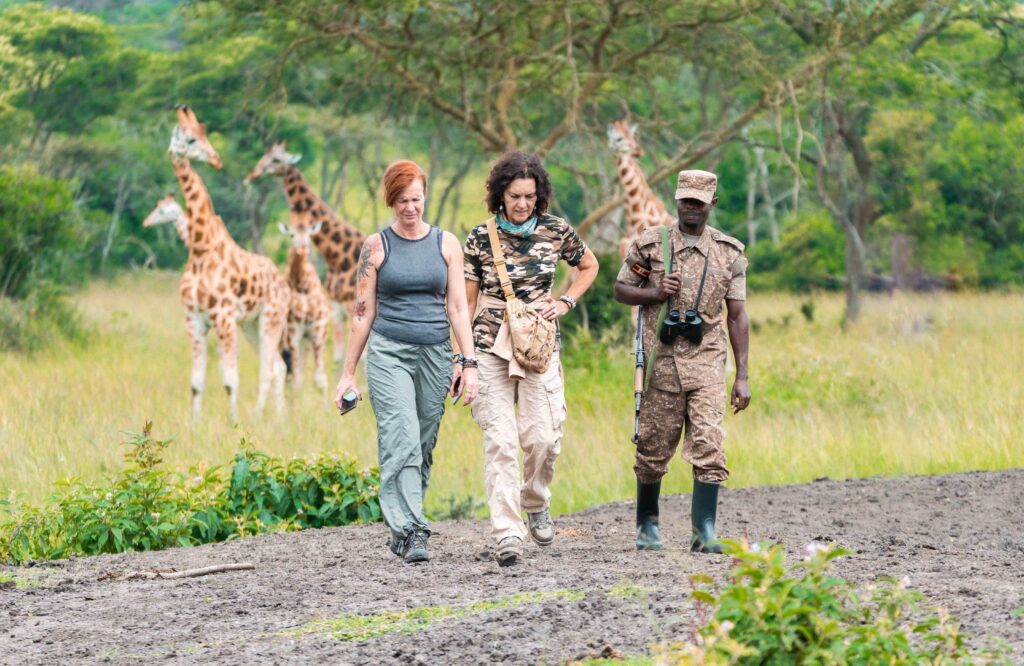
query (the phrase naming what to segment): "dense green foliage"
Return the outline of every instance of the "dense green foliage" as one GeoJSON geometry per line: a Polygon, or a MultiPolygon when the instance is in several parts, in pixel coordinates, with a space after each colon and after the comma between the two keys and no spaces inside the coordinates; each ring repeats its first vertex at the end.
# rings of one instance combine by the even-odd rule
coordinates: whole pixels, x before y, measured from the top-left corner
{"type": "Polygon", "coordinates": [[[34,350],[61,336],[78,337],[82,331],[78,316],[68,303],[66,297],[67,288],[80,283],[86,274],[81,263],[89,225],[74,208],[70,191],[64,182],[41,175],[31,166],[0,166],[0,349],[34,350]]]}
{"type": "Polygon", "coordinates": [[[971,650],[959,630],[958,622],[941,609],[934,611],[923,607],[924,596],[908,587],[907,582],[883,579],[862,589],[830,572],[832,561],[850,552],[821,544],[810,544],[806,558],[788,567],[783,547],[749,546],[743,543],[727,542],[727,553],[735,559],[729,583],[718,591],[712,578],[702,574],[691,576],[696,588],[693,595],[703,613],[710,616],[697,633],[696,643],[672,647],[667,651],[674,663],[712,666],[719,665],[791,664],[801,666],[836,664],[869,665],[881,663],[897,665],[931,664],[936,665],[1010,663],[1006,654],[999,649],[971,650]]]}
{"type": "MultiPolygon", "coordinates": [[[[555,3],[327,3],[300,1],[278,6],[239,0],[203,0],[196,3],[83,0],[72,9],[33,2],[0,2],[0,165],[63,184],[59,202],[38,187],[3,193],[0,206],[36,211],[60,204],[64,232],[77,234],[73,272],[43,260],[52,283],[73,289],[84,272],[106,274],[137,266],[181,267],[187,254],[171,227],[141,228],[141,222],[160,196],[179,190],[165,152],[176,103],[192,104],[225,161],[224,171],[200,168],[218,211],[239,243],[280,258],[281,239],[270,230],[286,215],[286,203],[273,177],[246,184],[242,180],[271,139],[287,139],[316,190],[349,221],[369,232],[388,220],[378,194],[379,175],[390,159],[411,156],[425,165],[432,180],[426,218],[460,234],[482,218],[480,186],[489,161],[501,150],[515,146],[543,152],[555,185],[554,211],[578,225],[596,251],[610,256],[603,275],[615,276],[614,252],[624,224],[609,204],[622,194],[604,131],[608,122],[626,114],[639,124],[640,163],[658,197],[671,201],[674,170],[684,165],[712,169],[721,175],[715,225],[749,244],[752,286],[801,291],[842,288],[849,283],[917,288],[1024,286],[1024,182],[1019,146],[1024,137],[1024,91],[1018,71],[1024,53],[1019,5],[1011,0],[968,0],[962,3],[897,0],[873,11],[874,3],[734,2],[679,1],[555,3]]],[[[621,318],[608,297],[588,294],[587,322],[598,334],[621,318]]],[[[3,245],[30,249],[38,231],[5,215],[3,245]]],[[[27,306],[4,304],[5,331],[25,330],[27,306]]],[[[25,274],[24,250],[17,260],[4,254],[0,274],[25,274]]]]}
{"type": "Polygon", "coordinates": [[[376,498],[380,480],[375,469],[359,470],[352,459],[336,454],[324,454],[310,460],[296,458],[283,460],[258,452],[245,440],[227,469],[191,470],[188,476],[162,468],[160,454],[172,441],[153,438],[149,422],[140,434],[132,434],[125,458],[127,466],[110,479],[94,485],[71,480],[58,483],[60,489],[45,506],[13,505],[4,500],[7,516],[0,524],[0,561],[19,565],[31,560],[197,545],[268,532],[324,527],[381,520],[380,509],[376,498]]]}

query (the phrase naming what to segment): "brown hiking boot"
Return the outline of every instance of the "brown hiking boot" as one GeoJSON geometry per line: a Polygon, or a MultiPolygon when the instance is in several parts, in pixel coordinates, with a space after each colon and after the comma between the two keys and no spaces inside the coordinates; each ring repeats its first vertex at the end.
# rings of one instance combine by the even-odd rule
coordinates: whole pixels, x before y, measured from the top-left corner
{"type": "Polygon", "coordinates": [[[497,560],[500,566],[510,566],[516,564],[518,560],[523,554],[523,542],[521,538],[517,536],[510,536],[502,539],[498,544],[496,552],[497,560]]]}
{"type": "Polygon", "coordinates": [[[540,546],[548,546],[554,541],[555,533],[548,509],[534,513],[528,513],[528,525],[531,538],[540,546]]]}

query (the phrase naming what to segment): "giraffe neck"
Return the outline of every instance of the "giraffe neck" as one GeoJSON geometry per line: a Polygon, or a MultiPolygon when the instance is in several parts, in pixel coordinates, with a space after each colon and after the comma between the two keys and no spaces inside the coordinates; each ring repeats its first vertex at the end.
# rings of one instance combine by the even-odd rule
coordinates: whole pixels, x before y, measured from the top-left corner
{"type": "Polygon", "coordinates": [[[288,278],[289,286],[298,293],[309,293],[313,286],[313,278],[316,274],[315,269],[308,258],[308,253],[300,252],[294,248],[290,248],[288,255],[288,278]]]}
{"type": "Polygon", "coordinates": [[[309,183],[300,170],[295,165],[290,165],[281,177],[292,215],[307,215],[311,224],[320,223],[321,227],[317,233],[311,237],[317,249],[323,252],[330,238],[337,232],[344,234],[346,229],[351,230],[350,234],[360,237],[364,236],[362,232],[340,220],[336,214],[315,194],[309,183]]]}
{"type": "Polygon", "coordinates": [[[662,224],[670,217],[663,203],[653,192],[647,182],[640,167],[630,154],[621,154],[617,161],[617,168],[619,177],[627,196],[626,218],[629,234],[633,234],[647,227],[662,224]]]}
{"type": "Polygon", "coordinates": [[[192,167],[188,159],[182,157],[173,160],[174,169],[186,203],[185,214],[189,220],[187,244],[191,254],[196,255],[204,253],[221,241],[230,239],[222,220],[215,213],[209,193],[202,180],[192,167]]]}

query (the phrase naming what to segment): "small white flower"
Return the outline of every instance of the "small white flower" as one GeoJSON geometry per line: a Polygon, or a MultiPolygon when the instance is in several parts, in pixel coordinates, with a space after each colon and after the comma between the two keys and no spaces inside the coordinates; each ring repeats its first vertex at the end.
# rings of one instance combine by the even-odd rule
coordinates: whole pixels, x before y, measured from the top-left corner
{"type": "Polygon", "coordinates": [[[729,632],[734,626],[734,624],[730,621],[726,620],[721,623],[721,627],[724,632],[729,632]]]}
{"type": "Polygon", "coordinates": [[[812,541],[805,545],[804,548],[807,559],[812,558],[822,552],[826,551],[829,546],[824,543],[816,541],[812,541]]]}
{"type": "Polygon", "coordinates": [[[909,576],[905,576],[900,579],[900,585],[905,588],[909,587],[911,582],[909,576]]]}
{"type": "Polygon", "coordinates": [[[111,492],[107,492],[105,496],[105,499],[108,500],[108,501],[112,499],[113,495],[111,492]]]}
{"type": "Polygon", "coordinates": [[[336,453],[331,455],[331,459],[335,461],[339,460],[340,459],[340,455],[336,453]]]}
{"type": "Polygon", "coordinates": [[[193,484],[199,484],[203,482],[203,477],[201,476],[197,476],[192,479],[193,484]]]}

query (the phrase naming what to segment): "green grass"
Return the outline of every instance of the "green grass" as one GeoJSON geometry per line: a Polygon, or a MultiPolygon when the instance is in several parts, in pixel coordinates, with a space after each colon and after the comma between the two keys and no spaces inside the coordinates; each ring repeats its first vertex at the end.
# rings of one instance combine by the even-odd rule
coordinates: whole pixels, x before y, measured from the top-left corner
{"type": "Polygon", "coordinates": [[[392,633],[410,633],[420,631],[437,622],[454,620],[467,616],[503,609],[539,603],[554,599],[578,600],[583,598],[584,592],[564,590],[519,593],[485,601],[480,601],[461,606],[434,606],[420,607],[404,611],[386,611],[370,615],[346,615],[338,617],[316,620],[286,634],[292,636],[300,636],[312,634],[324,635],[340,641],[361,641],[392,633]]]}
{"type": "MultiPolygon", "coordinates": [[[[1019,413],[1024,397],[1018,370],[1024,366],[1024,296],[987,294],[913,295],[868,298],[862,322],[843,331],[841,296],[817,296],[813,323],[800,316],[800,297],[753,294],[748,307],[758,327],[751,340],[751,408],[724,421],[733,487],[802,482],[824,476],[838,478],[1024,467],[1024,422],[1019,413]]],[[[215,353],[210,356],[204,419],[193,428],[190,424],[190,361],[174,274],[146,274],[93,284],[78,303],[96,335],[86,347],[64,343],[31,356],[0,354],[0,498],[14,492],[36,501],[47,495],[53,481],[72,475],[92,479],[117,469],[124,451],[119,432],[140,429],[145,419],[153,419],[157,436],[176,436],[164,459],[181,470],[229,459],[243,431],[252,435],[257,448],[276,455],[305,455],[342,448],[367,464],[376,460],[375,428],[368,400],[344,418],[308,383],[298,395],[290,392],[288,417],[281,419],[269,407],[264,420],[255,419],[256,355],[249,343],[241,344],[241,430],[229,421],[215,353]]],[[[628,349],[570,341],[565,356],[569,418],[553,488],[555,514],[632,496],[632,359],[628,349]]],[[[466,408],[449,408],[440,432],[428,502],[429,509],[443,510],[446,498],[483,497],[481,435],[466,408]]],[[[689,491],[690,471],[678,456],[664,484],[667,492],[689,491]]]]}
{"type": "Polygon", "coordinates": [[[0,584],[14,582],[16,589],[24,589],[44,586],[45,582],[44,578],[42,574],[28,575],[22,573],[16,574],[4,571],[0,571],[0,584]]]}

